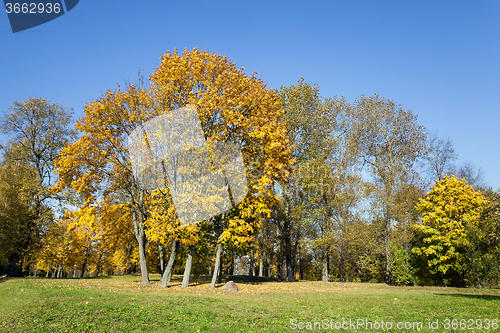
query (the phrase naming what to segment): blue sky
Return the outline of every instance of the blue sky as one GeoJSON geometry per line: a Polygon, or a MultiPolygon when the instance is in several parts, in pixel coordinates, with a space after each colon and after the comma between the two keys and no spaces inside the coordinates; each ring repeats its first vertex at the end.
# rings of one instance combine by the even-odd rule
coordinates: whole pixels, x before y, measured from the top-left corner
{"type": "Polygon", "coordinates": [[[499,154],[500,128],[500,1],[306,1],[248,1],[82,0],[73,10],[57,19],[26,31],[12,34],[6,13],[0,13],[0,112],[5,112],[14,101],[34,97],[43,97],[62,105],[74,107],[76,118],[82,116],[85,103],[95,100],[104,92],[128,81],[135,82],[139,69],[150,75],[159,64],[159,57],[167,51],[197,48],[226,55],[249,73],[254,72],[272,88],[294,84],[303,76],[309,83],[317,83],[323,97],[344,96],[352,102],[363,94],[370,96],[375,93],[391,99],[418,114],[418,122],[443,137],[452,139],[461,162],[469,161],[483,168],[486,183],[500,190],[499,154]]]}

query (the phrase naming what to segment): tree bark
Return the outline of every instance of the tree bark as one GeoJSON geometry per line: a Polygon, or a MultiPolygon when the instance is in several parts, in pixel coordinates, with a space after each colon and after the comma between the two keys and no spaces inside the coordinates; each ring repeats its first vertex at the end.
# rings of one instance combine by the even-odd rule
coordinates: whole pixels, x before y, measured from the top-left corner
{"type": "Polygon", "coordinates": [[[345,282],[344,271],[344,254],[342,250],[341,251],[340,255],[339,270],[339,277],[341,282],[345,282]]]}
{"type": "Polygon", "coordinates": [[[277,269],[277,278],[281,280],[283,277],[282,271],[283,263],[283,257],[282,259],[281,254],[279,254],[278,257],[276,265],[277,269]]]}
{"type": "Polygon", "coordinates": [[[323,259],[322,277],[322,281],[329,282],[330,282],[330,272],[329,274],[330,268],[329,261],[329,257],[327,249],[324,250],[323,259]]]}
{"type": "MultiPolygon", "coordinates": [[[[261,233],[259,239],[259,254],[260,252],[259,259],[259,277],[262,277],[264,274],[264,259],[265,255],[264,238],[264,223],[266,222],[263,222],[261,226],[261,233]]],[[[259,217],[261,217],[261,214],[259,214],[259,217]]]]}
{"type": "MultiPolygon", "coordinates": [[[[222,283],[222,277],[223,273],[222,275],[223,269],[223,263],[222,256],[219,261],[219,268],[218,272],[219,272],[218,276],[217,283],[222,283]]],[[[222,250],[221,257],[223,252],[222,250]]]]}
{"type": "Polygon", "coordinates": [[[189,246],[188,251],[188,253],[185,267],[183,279],[182,284],[182,288],[184,288],[188,287],[189,283],[190,276],[192,264],[192,261],[195,248],[194,246],[189,246]]]}
{"type": "Polygon", "coordinates": [[[249,276],[254,276],[254,257],[253,250],[254,249],[250,250],[250,254],[249,255],[250,259],[249,268],[249,276]]]}
{"type": "Polygon", "coordinates": [[[102,276],[102,266],[101,261],[102,257],[102,253],[100,253],[99,256],[98,263],[97,261],[96,275],[94,276],[98,277],[100,273],[102,276]]]}
{"type": "Polygon", "coordinates": [[[218,243],[217,245],[216,258],[214,268],[214,270],[211,283],[210,288],[214,289],[220,273],[221,259],[221,257],[223,249],[223,245],[222,243],[218,243]]]}
{"type": "Polygon", "coordinates": [[[259,277],[263,277],[264,275],[264,255],[265,255],[262,250],[262,248],[261,247],[261,252],[259,258],[259,277]]]}
{"type": "Polygon", "coordinates": [[[304,272],[303,265],[304,267],[303,259],[301,258],[299,258],[299,278],[300,280],[304,280],[304,272]]]}
{"type": "Polygon", "coordinates": [[[291,282],[295,280],[294,277],[293,266],[292,251],[291,236],[290,223],[287,218],[284,223],[284,227],[285,249],[286,272],[286,281],[291,282]]]}
{"type": "Polygon", "coordinates": [[[385,243],[386,265],[386,283],[391,284],[393,283],[392,272],[392,258],[390,246],[391,231],[391,227],[390,220],[388,212],[386,212],[385,223],[385,243]]]}
{"type": "Polygon", "coordinates": [[[267,268],[267,277],[272,277],[272,264],[271,266],[272,258],[272,251],[268,248],[266,248],[266,251],[265,264],[267,268]]]}
{"type": "Polygon", "coordinates": [[[225,214],[222,214],[220,222],[219,233],[219,241],[217,245],[216,256],[215,264],[214,266],[214,270],[211,283],[210,288],[214,289],[217,282],[221,283],[221,274],[222,262],[221,258],[223,250],[223,243],[220,242],[220,238],[222,235],[224,228],[224,222],[225,214]]]}
{"type": "Polygon", "coordinates": [[[171,279],[174,267],[179,246],[179,241],[175,239],[174,239],[172,243],[172,247],[170,256],[166,267],[163,273],[161,281],[161,286],[162,288],[166,288],[168,283],[172,280],[171,279]]]}
{"type": "Polygon", "coordinates": [[[298,246],[299,238],[299,233],[297,233],[297,235],[295,243],[293,247],[292,257],[293,267],[293,271],[294,277],[298,275],[299,276],[298,278],[300,279],[300,272],[299,274],[300,268],[300,264],[299,260],[300,256],[299,251],[299,244],[298,246]]]}
{"type": "Polygon", "coordinates": [[[165,268],[164,261],[164,252],[163,247],[161,243],[158,243],[159,257],[160,261],[159,266],[159,273],[162,277],[165,268]]]}
{"type": "Polygon", "coordinates": [[[46,277],[47,279],[49,277],[50,271],[50,263],[49,263],[47,268],[46,277]]]}
{"type": "Polygon", "coordinates": [[[83,264],[81,273],[80,278],[83,278],[84,276],[85,269],[87,264],[87,260],[85,259],[83,264]]]}
{"type": "MultiPolygon", "coordinates": [[[[132,218],[134,226],[135,236],[138,243],[139,257],[139,262],[142,280],[142,285],[148,285],[150,284],[148,272],[147,268],[146,255],[146,241],[147,241],[144,228],[144,217],[139,209],[136,210],[136,207],[132,207],[132,218]]],[[[144,190],[140,190],[140,195],[139,202],[143,203],[144,190]]]]}
{"type": "Polygon", "coordinates": [[[234,274],[235,260],[233,255],[227,267],[227,274],[228,276],[232,276],[234,274]]]}

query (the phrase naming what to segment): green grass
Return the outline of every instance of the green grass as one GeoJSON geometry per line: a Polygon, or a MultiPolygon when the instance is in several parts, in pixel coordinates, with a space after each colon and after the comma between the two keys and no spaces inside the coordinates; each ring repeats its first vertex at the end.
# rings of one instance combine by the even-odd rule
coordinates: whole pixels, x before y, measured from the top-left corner
{"type": "MultiPolygon", "coordinates": [[[[290,319],[296,319],[296,323],[318,322],[324,319],[331,320],[334,328],[322,331],[338,331],[333,325],[360,319],[376,322],[423,322],[422,332],[452,332],[444,327],[444,319],[495,319],[500,317],[500,290],[423,287],[398,287],[379,284],[339,283],[324,283],[319,281],[283,282],[238,282],[239,292],[225,292],[210,289],[208,279],[200,279],[185,289],[179,288],[180,277],[176,277],[173,286],[167,289],[159,289],[159,275],[151,275],[152,286],[140,286],[140,276],[119,276],[81,279],[7,278],[0,279],[0,332],[225,332],[264,332],[309,331],[296,329],[291,331],[290,319]],[[439,320],[439,329],[429,329],[429,321],[439,320]]],[[[457,329],[462,332],[500,332],[490,327],[490,329],[457,329]]],[[[358,332],[380,332],[383,330],[369,329],[360,325],[358,332]]],[[[399,330],[394,327],[391,331],[404,332],[413,332],[417,329],[399,330]]]]}

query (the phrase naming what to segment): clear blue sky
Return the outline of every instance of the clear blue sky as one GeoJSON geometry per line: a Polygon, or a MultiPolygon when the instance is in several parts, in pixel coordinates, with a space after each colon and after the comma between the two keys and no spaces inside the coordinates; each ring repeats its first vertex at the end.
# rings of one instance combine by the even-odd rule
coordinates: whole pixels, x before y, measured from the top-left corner
{"type": "Polygon", "coordinates": [[[318,83],[323,97],[344,96],[351,102],[362,95],[378,94],[391,99],[418,114],[418,122],[427,128],[453,140],[461,162],[469,161],[483,168],[486,182],[496,189],[500,189],[500,1],[303,1],[245,1],[89,0],[81,0],[73,10],[57,19],[24,32],[12,34],[6,12],[0,12],[0,112],[6,111],[13,101],[34,97],[43,97],[62,105],[73,107],[78,118],[82,115],[84,103],[97,99],[106,89],[114,89],[125,81],[136,81],[138,69],[150,75],[159,64],[159,57],[168,50],[198,48],[226,55],[249,73],[255,71],[272,89],[296,83],[301,76],[311,83],[318,83]]]}

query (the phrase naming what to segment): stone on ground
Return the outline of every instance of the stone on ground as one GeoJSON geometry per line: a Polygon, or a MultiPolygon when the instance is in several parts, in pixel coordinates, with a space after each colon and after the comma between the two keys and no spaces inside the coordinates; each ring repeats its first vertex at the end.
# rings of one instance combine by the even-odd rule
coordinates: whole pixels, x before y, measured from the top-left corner
{"type": "Polygon", "coordinates": [[[221,290],[228,291],[238,291],[238,287],[237,286],[233,281],[228,281],[222,288],[221,286],[221,290]]]}

